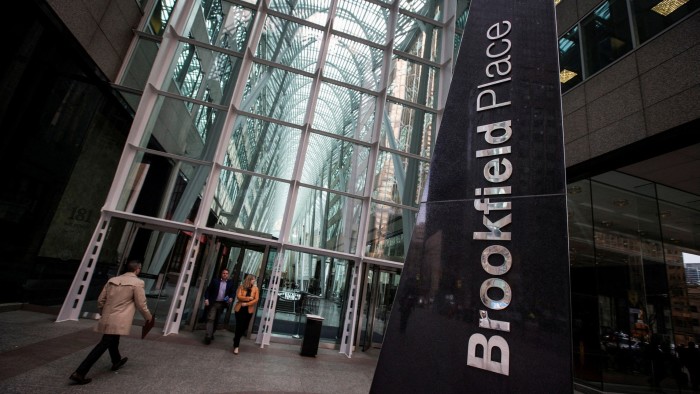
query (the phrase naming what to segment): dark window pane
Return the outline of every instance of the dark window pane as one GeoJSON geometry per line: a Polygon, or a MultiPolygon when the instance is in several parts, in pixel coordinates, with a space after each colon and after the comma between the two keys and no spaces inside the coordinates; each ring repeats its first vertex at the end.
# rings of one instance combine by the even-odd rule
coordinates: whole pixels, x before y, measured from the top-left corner
{"type": "Polygon", "coordinates": [[[560,78],[562,92],[566,91],[577,84],[582,81],[582,74],[580,50],[580,39],[578,26],[576,26],[559,39],[560,78]]]}
{"type": "Polygon", "coordinates": [[[664,0],[660,2],[657,0],[634,0],[632,3],[640,43],[643,43],[686,16],[699,7],[700,1],[668,0],[664,0]]]}
{"type": "Polygon", "coordinates": [[[614,0],[604,2],[590,15],[582,21],[581,25],[584,48],[584,53],[587,75],[593,74],[631,50],[632,43],[626,4],[625,0],[614,0]]]}

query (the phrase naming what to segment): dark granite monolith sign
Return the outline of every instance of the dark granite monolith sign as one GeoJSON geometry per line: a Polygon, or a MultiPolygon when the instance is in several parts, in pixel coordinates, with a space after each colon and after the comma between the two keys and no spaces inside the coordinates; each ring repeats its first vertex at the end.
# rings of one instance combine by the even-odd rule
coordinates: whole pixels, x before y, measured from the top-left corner
{"type": "Polygon", "coordinates": [[[469,15],[432,160],[430,172],[371,389],[374,393],[572,393],[570,301],[565,172],[554,1],[472,0],[469,15]]]}

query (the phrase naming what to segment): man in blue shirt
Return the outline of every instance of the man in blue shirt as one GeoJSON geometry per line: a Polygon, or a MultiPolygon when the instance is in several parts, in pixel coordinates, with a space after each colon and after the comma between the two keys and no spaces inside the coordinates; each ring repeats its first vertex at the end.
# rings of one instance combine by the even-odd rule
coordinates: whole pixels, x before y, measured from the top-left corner
{"type": "Polygon", "coordinates": [[[224,268],[221,272],[221,277],[211,281],[204,294],[204,303],[207,309],[207,320],[206,327],[205,344],[210,344],[222,311],[233,302],[233,294],[235,289],[232,280],[229,280],[229,270],[224,268]]]}

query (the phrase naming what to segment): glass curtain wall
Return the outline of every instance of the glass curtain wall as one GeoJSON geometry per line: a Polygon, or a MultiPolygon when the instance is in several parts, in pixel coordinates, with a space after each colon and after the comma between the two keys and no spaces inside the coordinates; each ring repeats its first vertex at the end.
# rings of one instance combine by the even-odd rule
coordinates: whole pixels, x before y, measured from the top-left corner
{"type": "MultiPolygon", "coordinates": [[[[271,254],[281,268],[280,301],[288,290],[323,299],[329,326],[342,327],[351,268],[369,259],[375,264],[395,265],[405,257],[437,130],[469,4],[466,0],[410,1],[318,0],[288,1],[156,0],[137,34],[117,86],[137,113],[104,214],[137,221],[145,217],[166,229],[150,240],[146,264],[154,275],[165,272],[181,231],[269,245],[276,251],[271,254]]],[[[268,269],[259,284],[268,287],[274,261],[267,260],[268,269]]],[[[329,329],[323,338],[339,340],[337,330],[329,329]]],[[[200,253],[211,249],[203,242],[200,253]]]]}
{"type": "Polygon", "coordinates": [[[700,337],[700,297],[700,270],[700,197],[616,172],[612,172],[568,185],[570,248],[575,378],[582,383],[610,392],[637,392],[650,386],[665,390],[690,389],[694,368],[700,360],[696,346],[700,337]]]}

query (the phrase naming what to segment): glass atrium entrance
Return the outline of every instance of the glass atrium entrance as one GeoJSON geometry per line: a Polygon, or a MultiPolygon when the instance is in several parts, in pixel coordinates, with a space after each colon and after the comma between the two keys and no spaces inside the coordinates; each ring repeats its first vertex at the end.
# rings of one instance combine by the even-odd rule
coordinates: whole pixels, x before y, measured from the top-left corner
{"type": "MultiPolygon", "coordinates": [[[[177,333],[181,326],[196,330],[203,289],[223,266],[233,270],[232,275],[257,272],[262,296],[251,332],[264,345],[274,336],[292,338],[300,332],[306,313],[324,316],[321,340],[338,346],[349,356],[358,343],[364,265],[401,266],[409,243],[451,79],[452,71],[470,2],[454,0],[434,2],[304,1],[297,2],[220,0],[162,0],[147,10],[115,87],[135,110],[133,124],[99,221],[57,321],[75,319],[87,297],[79,290],[90,283],[93,260],[102,260],[106,229],[113,220],[127,220],[169,230],[142,257],[151,275],[165,275],[162,283],[175,285],[168,301],[167,316],[163,316],[165,334],[177,333]],[[181,268],[175,275],[164,274],[164,268],[181,268]]],[[[379,291],[398,282],[398,274],[388,279],[380,270],[371,281],[375,294],[368,309],[385,308],[389,300],[379,302],[379,291]]],[[[384,315],[378,310],[363,321],[366,329],[382,331],[384,315]]],[[[369,346],[382,341],[369,336],[369,346]]]]}

